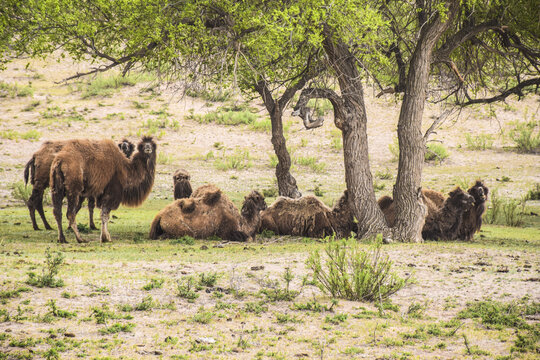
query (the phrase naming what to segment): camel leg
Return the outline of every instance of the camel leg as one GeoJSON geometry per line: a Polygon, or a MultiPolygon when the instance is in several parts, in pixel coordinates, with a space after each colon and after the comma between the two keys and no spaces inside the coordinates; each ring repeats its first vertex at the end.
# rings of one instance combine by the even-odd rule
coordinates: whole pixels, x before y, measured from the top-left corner
{"type": "Polygon", "coordinates": [[[52,230],[52,228],[46,219],[43,207],[43,192],[41,192],[39,198],[38,197],[36,204],[35,202],[36,208],[43,222],[45,229],[50,230],[52,230]]]}
{"type": "Polygon", "coordinates": [[[69,225],[73,231],[75,235],[76,239],[78,243],[84,243],[88,241],[82,239],[78,230],[76,221],[76,217],[78,206],[79,200],[79,196],[75,195],[67,195],[67,202],[68,204],[67,209],[66,216],[69,221],[69,225]]]}
{"type": "Polygon", "coordinates": [[[63,187],[58,187],[57,189],[53,189],[52,193],[53,213],[55,217],[57,225],[58,233],[58,243],[67,243],[65,236],[63,232],[62,223],[62,203],[64,195],[64,191],[63,187]]]}
{"type": "Polygon", "coordinates": [[[93,197],[88,197],[88,201],[89,219],[89,228],[92,230],[97,230],[97,228],[95,225],[93,217],[94,213],[95,203],[95,198],[93,197]]]}
{"type": "Polygon", "coordinates": [[[39,191],[35,188],[33,188],[32,192],[26,204],[29,210],[33,228],[35,230],[39,230],[39,228],[37,224],[35,216],[36,206],[35,204],[38,202],[40,196],[39,191]]]}
{"type": "Polygon", "coordinates": [[[108,223],[109,219],[110,209],[104,206],[102,206],[101,211],[101,236],[100,238],[102,243],[107,242],[111,242],[111,238],[108,229],[108,223]]]}

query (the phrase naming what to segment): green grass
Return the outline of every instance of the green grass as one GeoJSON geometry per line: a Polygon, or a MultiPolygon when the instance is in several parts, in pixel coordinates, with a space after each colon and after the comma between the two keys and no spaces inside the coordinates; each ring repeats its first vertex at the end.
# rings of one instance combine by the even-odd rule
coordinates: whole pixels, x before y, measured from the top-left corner
{"type": "Polygon", "coordinates": [[[82,98],[85,99],[97,96],[106,97],[110,96],[114,93],[116,89],[127,86],[133,86],[140,82],[149,82],[155,79],[152,75],[145,73],[143,74],[129,74],[126,76],[121,76],[121,74],[107,75],[99,75],[88,83],[84,89],[82,94],[82,98]]]}
{"type": "Polygon", "coordinates": [[[10,130],[0,131],[0,138],[12,140],[18,140],[22,139],[25,140],[36,141],[40,139],[41,137],[41,132],[33,129],[25,132],[21,132],[13,130],[10,130]]]}
{"type": "Polygon", "coordinates": [[[467,133],[465,134],[466,144],[466,148],[470,150],[483,150],[492,149],[494,140],[492,135],[486,134],[482,134],[474,136],[467,133]]]}
{"type": "Polygon", "coordinates": [[[244,170],[250,168],[252,165],[251,159],[249,151],[237,148],[232,154],[225,154],[225,151],[219,158],[215,158],[214,165],[216,169],[224,171],[233,169],[236,170],[244,170]]]}
{"type": "Polygon", "coordinates": [[[9,98],[22,97],[33,96],[34,90],[31,85],[24,85],[22,86],[16,83],[12,84],[2,81],[0,81],[0,98],[9,98]]]}

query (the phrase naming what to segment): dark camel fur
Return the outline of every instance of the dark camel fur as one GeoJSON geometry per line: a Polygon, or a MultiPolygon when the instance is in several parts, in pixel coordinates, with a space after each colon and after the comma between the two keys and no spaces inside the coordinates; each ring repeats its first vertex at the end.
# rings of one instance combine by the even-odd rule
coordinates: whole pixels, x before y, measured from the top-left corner
{"type": "MultiPolygon", "coordinates": [[[[24,180],[27,185],[30,176],[30,182],[33,187],[32,192],[26,204],[29,210],[32,223],[34,230],[39,230],[35,216],[35,211],[37,210],[42,220],[44,225],[47,230],[53,230],[46,219],[43,208],[43,195],[45,191],[49,186],[50,174],[50,170],[54,157],[63,147],[69,141],[48,141],[43,143],[40,149],[34,153],[32,157],[27,163],[24,170],[24,180]]],[[[126,139],[117,145],[128,159],[133,152],[135,145],[126,139]]],[[[95,197],[88,198],[89,224],[90,229],[97,230],[93,219],[93,215],[95,204],[95,197]]],[[[79,200],[79,209],[85,199],[84,198],[79,200]]]]}
{"type": "Polygon", "coordinates": [[[357,227],[355,223],[353,214],[348,203],[348,193],[346,190],[332,210],[316,197],[310,195],[295,199],[284,197],[279,197],[270,207],[261,213],[261,226],[260,231],[269,230],[279,235],[285,235],[304,236],[318,238],[322,238],[334,234],[340,238],[349,237],[352,231],[356,231],[357,227]]]}
{"type": "Polygon", "coordinates": [[[178,169],[173,175],[174,193],[174,200],[185,198],[189,198],[192,193],[192,188],[190,182],[190,174],[186,170],[182,169],[178,169]]]}
{"type": "Polygon", "coordinates": [[[449,193],[449,197],[444,201],[443,206],[432,215],[428,214],[422,233],[422,235],[425,239],[440,240],[454,240],[458,238],[458,232],[463,222],[464,214],[472,208],[475,199],[470,195],[458,187],[449,193]]]}
{"type": "Polygon", "coordinates": [[[160,211],[153,220],[149,235],[150,239],[182,237],[186,235],[201,239],[217,236],[224,240],[245,241],[253,239],[260,224],[260,211],[266,209],[266,204],[263,196],[255,190],[246,196],[240,213],[227,196],[215,185],[209,184],[200,187],[193,193],[191,198],[176,200],[160,211]]]}
{"type": "Polygon", "coordinates": [[[155,174],[156,154],[156,144],[151,137],[143,137],[137,146],[137,152],[128,160],[115,144],[109,140],[72,140],[67,142],[54,158],[51,168],[50,180],[52,197],[55,218],[58,226],[58,242],[62,243],[66,242],[62,227],[62,198],[67,197],[67,211],[66,216],[78,242],[85,242],[81,237],[77,228],[76,219],[76,211],[80,197],[95,197],[97,204],[101,209],[101,242],[107,242],[111,241],[108,229],[109,212],[118,208],[120,204],[128,206],[138,206],[146,199],[152,188],[155,174]]]}
{"type": "Polygon", "coordinates": [[[457,238],[461,240],[470,241],[472,240],[475,233],[480,230],[482,223],[482,216],[486,209],[486,203],[489,191],[489,190],[481,180],[477,180],[475,184],[470,189],[469,187],[468,192],[474,199],[474,205],[463,214],[463,222],[459,228],[457,238]]]}

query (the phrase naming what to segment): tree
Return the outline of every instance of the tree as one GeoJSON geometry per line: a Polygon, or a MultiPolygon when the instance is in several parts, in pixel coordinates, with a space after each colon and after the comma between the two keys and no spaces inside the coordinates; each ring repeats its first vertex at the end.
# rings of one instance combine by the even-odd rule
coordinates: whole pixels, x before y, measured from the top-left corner
{"type": "Polygon", "coordinates": [[[487,3],[479,0],[385,0],[323,0],[277,1],[193,0],[178,2],[162,0],[122,0],[111,2],[104,0],[4,0],[8,3],[1,11],[3,22],[8,24],[0,39],[9,39],[11,51],[39,56],[60,47],[78,59],[85,57],[106,62],[85,74],[76,74],[74,78],[123,66],[123,73],[137,66],[164,74],[170,79],[217,81],[228,81],[236,84],[246,92],[255,91],[262,97],[272,120],[272,141],[280,162],[276,170],[281,193],[294,196],[298,195],[294,178],[289,174],[290,161],[282,131],[281,119],[284,109],[296,91],[305,86],[297,104],[298,112],[307,120],[307,103],[310,98],[328,98],[334,107],[334,122],[343,134],[345,175],[351,203],[359,223],[359,236],[366,237],[378,232],[401,241],[418,240],[423,212],[418,196],[422,172],[425,142],[436,124],[425,134],[420,133],[425,99],[463,105],[501,100],[512,94],[521,95],[540,84],[538,8],[532,0],[495,0],[487,3]],[[390,230],[376,202],[368,158],[367,125],[362,81],[370,75],[381,89],[381,94],[391,92],[404,94],[398,125],[400,153],[398,174],[394,190],[397,212],[396,226],[390,230]],[[339,91],[314,81],[326,77],[336,79],[339,91]],[[503,87],[501,93],[492,97],[488,94],[503,87]]]}

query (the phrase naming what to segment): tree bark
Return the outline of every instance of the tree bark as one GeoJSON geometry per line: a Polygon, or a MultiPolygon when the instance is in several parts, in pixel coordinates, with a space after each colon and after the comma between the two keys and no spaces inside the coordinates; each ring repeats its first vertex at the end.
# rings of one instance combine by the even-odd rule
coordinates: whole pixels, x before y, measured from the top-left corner
{"type": "Polygon", "coordinates": [[[415,50],[410,61],[409,70],[405,86],[405,92],[398,123],[398,135],[400,152],[396,185],[393,192],[396,209],[396,223],[392,231],[394,240],[403,241],[423,241],[420,235],[423,224],[420,217],[425,216],[425,208],[418,197],[418,189],[421,185],[425,146],[421,129],[423,114],[433,50],[437,42],[452,21],[457,11],[459,2],[454,0],[450,4],[446,21],[442,22],[440,14],[435,15],[431,22],[423,22],[415,50]]]}
{"type": "Polygon", "coordinates": [[[255,89],[261,96],[270,116],[272,132],[271,141],[276,155],[278,159],[278,163],[276,167],[276,173],[279,195],[293,198],[297,198],[302,195],[298,189],[295,178],[290,174],[291,159],[286,146],[286,140],[283,134],[283,126],[282,119],[283,113],[282,104],[286,105],[296,90],[290,94],[291,91],[286,91],[278,101],[275,101],[269,89],[265,83],[261,81],[255,85],[255,89]]]}
{"type": "Polygon", "coordinates": [[[329,99],[334,108],[334,123],[342,131],[345,171],[345,178],[349,195],[350,205],[358,222],[358,237],[365,238],[382,232],[386,238],[390,232],[385,220],[384,216],[377,203],[373,187],[373,182],[369,164],[367,130],[367,119],[363,97],[363,89],[355,59],[349,51],[347,45],[340,40],[335,38],[332,30],[329,26],[325,26],[323,31],[324,37],[323,46],[332,68],[335,72],[340,86],[341,96],[328,89],[304,89],[297,104],[306,104],[310,97],[323,97],[329,99]]]}

